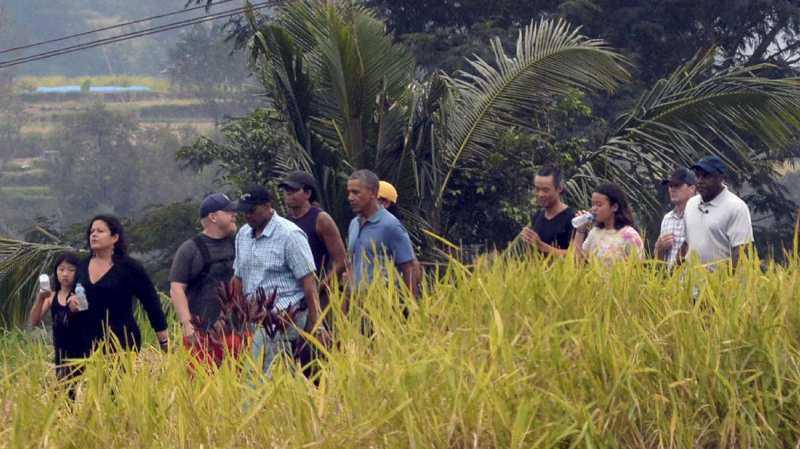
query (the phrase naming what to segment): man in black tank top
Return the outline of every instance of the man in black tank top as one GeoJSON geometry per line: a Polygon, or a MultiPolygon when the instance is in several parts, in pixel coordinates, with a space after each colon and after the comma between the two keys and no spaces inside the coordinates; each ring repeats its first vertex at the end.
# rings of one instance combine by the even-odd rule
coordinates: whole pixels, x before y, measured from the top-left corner
{"type": "MultiPolygon", "coordinates": [[[[299,170],[288,175],[280,184],[284,194],[285,203],[288,209],[288,218],[304,231],[308,239],[317,269],[317,273],[322,286],[329,285],[334,276],[342,275],[346,268],[346,251],[341,235],[332,217],[315,205],[318,201],[318,190],[316,180],[309,174],[299,170]]],[[[325,308],[327,304],[321,302],[321,308],[325,308]]]]}

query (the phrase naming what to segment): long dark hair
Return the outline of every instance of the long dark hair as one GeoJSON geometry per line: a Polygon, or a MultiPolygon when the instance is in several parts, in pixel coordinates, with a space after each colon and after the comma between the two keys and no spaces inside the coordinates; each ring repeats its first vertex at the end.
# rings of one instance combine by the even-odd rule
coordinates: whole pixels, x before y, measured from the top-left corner
{"type": "MultiPolygon", "coordinates": [[[[611,206],[617,205],[617,210],[614,215],[614,228],[618,230],[626,226],[630,226],[635,228],[633,213],[628,202],[627,196],[616,184],[606,183],[597,187],[594,191],[607,197],[611,206]]],[[[598,223],[598,227],[602,229],[604,225],[598,223]]]]}
{"type": "Polygon", "coordinates": [[[111,215],[100,214],[94,217],[90,221],[86,231],[86,243],[87,247],[91,252],[90,238],[92,225],[96,221],[103,221],[108,227],[112,236],[118,236],[118,239],[114,246],[113,254],[114,258],[124,258],[127,254],[127,243],[125,238],[124,229],[119,219],[111,215]]]}
{"type": "Polygon", "coordinates": [[[66,263],[73,266],[77,269],[80,262],[80,258],[76,252],[67,251],[60,254],[55,263],[53,267],[53,271],[51,277],[52,278],[53,290],[54,293],[58,293],[61,289],[60,283],[58,279],[58,268],[62,263],[66,263]]]}

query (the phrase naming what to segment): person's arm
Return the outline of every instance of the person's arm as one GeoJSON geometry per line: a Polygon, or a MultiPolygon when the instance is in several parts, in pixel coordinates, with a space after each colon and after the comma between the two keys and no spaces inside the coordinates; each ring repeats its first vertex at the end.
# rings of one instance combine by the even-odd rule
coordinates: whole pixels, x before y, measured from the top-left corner
{"type": "Polygon", "coordinates": [[[40,291],[37,296],[29,313],[29,322],[31,326],[36,326],[40,324],[44,316],[49,310],[52,304],[55,294],[54,292],[44,291],[40,291]]]}
{"type": "Polygon", "coordinates": [[[417,288],[420,270],[418,261],[415,258],[414,260],[400,264],[398,267],[405,283],[409,289],[413,297],[416,297],[418,293],[417,288]]]}
{"type": "Polygon", "coordinates": [[[740,251],[747,251],[747,247],[753,242],[753,234],[751,218],[749,210],[746,204],[742,202],[734,211],[731,220],[729,220],[728,228],[726,234],[730,242],[731,250],[732,265],[735,270],[738,266],[740,255],[740,251]]]}
{"type": "Polygon", "coordinates": [[[558,248],[543,242],[543,241],[539,240],[538,248],[542,253],[554,256],[562,257],[567,255],[567,250],[558,248]]]}
{"type": "Polygon", "coordinates": [[[193,338],[195,330],[191,322],[192,318],[188,303],[188,298],[186,292],[189,280],[192,278],[193,267],[196,257],[203,258],[199,254],[196,244],[191,241],[187,241],[179,247],[176,253],[171,266],[169,278],[170,282],[170,299],[174,307],[179,320],[181,324],[183,336],[190,339],[193,338]]]}
{"type": "Polygon", "coordinates": [[[169,341],[166,318],[162,309],[160,299],[156,290],[149,276],[141,265],[136,261],[132,259],[128,259],[128,268],[131,274],[130,279],[132,290],[141,303],[156,334],[162,349],[166,349],[169,341]]]}
{"type": "Polygon", "coordinates": [[[195,330],[191,322],[192,316],[188,304],[188,300],[186,293],[187,284],[176,282],[170,282],[170,298],[182,327],[184,337],[193,338],[195,330]]]}
{"type": "Polygon", "coordinates": [[[305,330],[310,333],[318,324],[321,314],[318,291],[318,286],[315,274],[312,272],[300,279],[304,293],[308,312],[305,330]]]}
{"type": "Polygon", "coordinates": [[[341,275],[347,268],[347,260],[345,247],[337,226],[329,214],[323,212],[318,217],[316,225],[316,230],[322,239],[331,258],[331,269],[326,273],[325,278],[320,281],[324,285],[329,285],[335,276],[341,275]]]}
{"type": "Polygon", "coordinates": [[[732,267],[735,271],[738,266],[740,258],[740,253],[746,253],[747,255],[750,244],[745,244],[736,246],[731,249],[731,256],[732,267]]]}

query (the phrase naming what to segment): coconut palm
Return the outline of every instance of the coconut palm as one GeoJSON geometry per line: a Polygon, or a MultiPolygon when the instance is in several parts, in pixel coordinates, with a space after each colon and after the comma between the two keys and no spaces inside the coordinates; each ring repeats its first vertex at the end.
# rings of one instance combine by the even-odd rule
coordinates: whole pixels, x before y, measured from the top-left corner
{"type": "MultiPolygon", "coordinates": [[[[436,73],[426,77],[416,75],[413,59],[405,48],[393,42],[380,21],[364,8],[347,1],[300,0],[278,7],[275,19],[265,25],[250,14],[254,29],[252,47],[257,73],[271,102],[284,121],[290,144],[275,151],[280,172],[300,167],[312,172],[321,185],[321,202],[343,228],[350,214],[343,191],[348,173],[357,168],[373,168],[382,178],[394,181],[409,212],[405,217],[416,229],[432,225],[435,231],[446,236],[447,230],[441,228],[442,198],[454,173],[468,161],[479,162],[490,154],[501,133],[510,126],[532,127],[529,115],[572,89],[612,92],[629,78],[626,59],[598,40],[586,38],[564,21],[542,20],[520,30],[515,53],[508,56],[497,39],[491,42],[494,60],[471,59],[471,71],[450,75],[436,73]]],[[[738,174],[777,157],[796,134],[800,110],[800,86],[795,79],[773,80],[760,76],[767,66],[735,67],[719,72],[711,72],[712,50],[681,67],[643,94],[632,110],[624,113],[602,146],[590,148],[568,169],[570,192],[581,203],[601,179],[616,182],[624,188],[645,215],[655,216],[658,210],[653,186],[674,167],[686,164],[703,154],[719,154],[738,174]]],[[[27,260],[26,273],[35,273],[46,260],[47,248],[0,240],[0,256],[7,255],[0,271],[16,284],[5,283],[5,293],[33,281],[34,277],[12,278],[17,260],[27,260]]]]}

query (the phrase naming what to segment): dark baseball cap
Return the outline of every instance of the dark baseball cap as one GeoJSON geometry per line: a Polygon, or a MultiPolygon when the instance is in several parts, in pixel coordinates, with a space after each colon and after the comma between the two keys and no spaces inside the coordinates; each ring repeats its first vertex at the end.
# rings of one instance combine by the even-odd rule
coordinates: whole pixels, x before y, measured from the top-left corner
{"type": "Polygon", "coordinates": [[[699,169],[707,173],[712,174],[718,174],[722,175],[725,174],[725,165],[719,157],[715,156],[707,156],[702,158],[694,164],[691,168],[693,170],[699,169]]]}
{"type": "Polygon", "coordinates": [[[206,196],[201,203],[200,210],[200,217],[202,218],[207,216],[211,213],[219,211],[236,211],[236,205],[226,194],[217,192],[218,193],[213,193],[206,196]]]}
{"type": "Polygon", "coordinates": [[[289,174],[283,179],[279,185],[280,188],[288,187],[294,190],[297,190],[305,188],[309,188],[316,192],[317,190],[317,186],[316,181],[312,175],[302,171],[296,171],[289,174]]]}
{"type": "Polygon", "coordinates": [[[697,178],[693,171],[684,167],[680,167],[671,174],[669,178],[662,180],[661,184],[664,185],[674,184],[675,185],[695,185],[697,182],[697,178]]]}
{"type": "Polygon", "coordinates": [[[251,186],[244,190],[237,203],[236,207],[239,212],[251,212],[257,205],[269,203],[272,201],[268,191],[264,188],[260,186],[251,186]]]}

